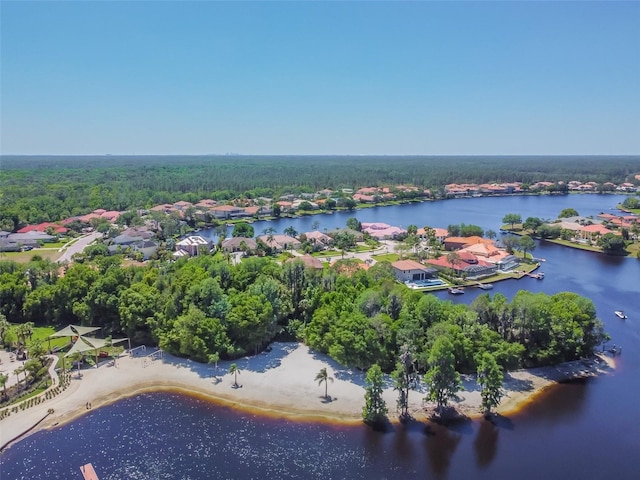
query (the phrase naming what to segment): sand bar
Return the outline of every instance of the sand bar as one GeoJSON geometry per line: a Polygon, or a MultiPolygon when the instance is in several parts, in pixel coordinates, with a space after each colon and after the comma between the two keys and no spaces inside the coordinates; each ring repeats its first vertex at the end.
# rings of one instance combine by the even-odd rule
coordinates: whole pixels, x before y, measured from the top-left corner
{"type": "MultiPolygon", "coordinates": [[[[30,433],[70,421],[94,409],[126,397],[145,392],[168,390],[197,394],[238,409],[302,421],[361,423],[361,412],[364,401],[364,372],[354,369],[346,369],[325,355],[317,353],[300,343],[275,343],[270,351],[235,361],[241,373],[237,377],[239,388],[234,387],[234,376],[227,373],[231,362],[220,362],[218,366],[182,359],[166,354],[151,357],[122,355],[116,362],[102,362],[98,368],[83,369],[80,375],[74,370],[70,386],[57,397],[9,416],[0,422],[0,447],[24,432],[30,433]],[[313,380],[322,367],[335,379],[328,384],[329,399],[324,398],[325,387],[313,380]],[[53,409],[54,413],[47,416],[48,409],[53,409]]],[[[554,367],[509,372],[505,377],[504,387],[506,394],[498,411],[503,414],[512,413],[549,386],[567,379],[597,375],[611,370],[615,366],[612,358],[599,354],[593,359],[569,363],[554,367]]],[[[480,391],[473,376],[463,376],[465,389],[452,404],[460,412],[471,417],[480,417],[480,391]]],[[[424,392],[412,391],[409,396],[411,414],[419,419],[426,419],[434,406],[423,402],[424,392]]],[[[391,421],[397,418],[395,407],[397,396],[389,379],[384,394],[391,421]]]]}

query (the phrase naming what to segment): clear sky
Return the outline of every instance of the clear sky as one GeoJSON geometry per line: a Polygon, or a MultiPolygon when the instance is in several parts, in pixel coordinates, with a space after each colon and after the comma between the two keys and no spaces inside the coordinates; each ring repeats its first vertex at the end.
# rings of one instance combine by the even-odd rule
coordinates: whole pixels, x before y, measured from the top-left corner
{"type": "Polygon", "coordinates": [[[33,2],[1,1],[0,153],[5,154],[293,154],[541,155],[548,154],[640,154],[640,2],[418,2],[249,2],[175,1],[33,2]]]}

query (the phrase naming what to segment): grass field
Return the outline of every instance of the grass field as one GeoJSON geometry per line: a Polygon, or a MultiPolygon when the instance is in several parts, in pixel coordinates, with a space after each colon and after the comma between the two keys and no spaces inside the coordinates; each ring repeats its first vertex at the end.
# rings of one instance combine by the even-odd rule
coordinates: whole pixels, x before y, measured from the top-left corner
{"type": "Polygon", "coordinates": [[[389,253],[385,254],[373,255],[372,258],[379,262],[384,261],[390,262],[394,262],[398,260],[400,258],[398,254],[392,253],[389,253]]]}
{"type": "Polygon", "coordinates": [[[9,260],[13,261],[17,263],[29,263],[36,254],[44,259],[48,259],[54,261],[58,259],[61,255],[57,249],[34,249],[34,250],[22,252],[3,252],[0,256],[0,260],[9,260]]]}

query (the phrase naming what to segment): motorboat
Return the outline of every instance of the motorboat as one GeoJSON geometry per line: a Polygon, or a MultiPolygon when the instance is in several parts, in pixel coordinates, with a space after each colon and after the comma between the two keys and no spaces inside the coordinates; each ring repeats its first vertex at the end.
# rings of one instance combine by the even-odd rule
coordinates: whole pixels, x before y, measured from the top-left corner
{"type": "Polygon", "coordinates": [[[623,311],[619,310],[614,312],[616,316],[620,318],[621,319],[627,319],[627,316],[623,311]]]}
{"type": "Polygon", "coordinates": [[[485,290],[489,290],[493,288],[493,285],[490,283],[482,284],[482,283],[478,285],[479,288],[485,290]]]}
{"type": "Polygon", "coordinates": [[[459,288],[455,288],[451,287],[453,288],[449,288],[449,293],[452,294],[456,295],[463,294],[465,293],[463,289],[459,288]]]}

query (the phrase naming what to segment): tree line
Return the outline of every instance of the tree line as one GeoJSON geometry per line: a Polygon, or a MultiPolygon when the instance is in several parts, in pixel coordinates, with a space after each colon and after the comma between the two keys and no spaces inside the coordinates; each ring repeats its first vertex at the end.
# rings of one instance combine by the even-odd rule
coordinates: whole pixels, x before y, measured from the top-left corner
{"type": "Polygon", "coordinates": [[[229,157],[203,156],[73,157],[3,156],[0,171],[0,229],[11,229],[24,224],[60,220],[70,216],[85,214],[99,208],[122,211],[184,200],[194,203],[204,198],[224,200],[278,196],[287,193],[308,193],[327,188],[334,189],[406,184],[440,191],[444,185],[451,183],[520,182],[527,184],[543,181],[575,180],[618,183],[633,180],[633,174],[640,171],[640,159],[634,156],[600,157],[365,157],[295,157],[245,156],[229,157]]]}
{"type": "MultiPolygon", "coordinates": [[[[224,256],[216,254],[145,266],[122,266],[119,257],[98,257],[91,263],[74,263],[60,276],[57,264],[36,257],[28,264],[0,261],[0,312],[10,323],[23,323],[65,325],[69,323],[102,327],[103,336],[127,336],[136,344],[156,345],[173,354],[203,362],[219,358],[231,359],[258,352],[276,338],[299,339],[342,364],[365,370],[377,363],[386,373],[395,370],[402,351],[409,352],[416,369],[425,373],[430,367],[429,357],[438,338],[445,337],[453,344],[456,372],[475,373],[484,354],[488,353],[505,369],[553,364],[586,356],[605,338],[592,301],[573,293],[565,292],[550,295],[520,291],[510,302],[501,294],[481,295],[469,306],[459,305],[411,290],[395,281],[391,264],[382,261],[365,271],[353,260],[343,260],[324,270],[309,269],[300,261],[287,262],[282,265],[268,257],[251,257],[236,265],[229,264],[224,256]]],[[[8,330],[2,329],[3,342],[17,342],[5,336],[8,330]]]]}

